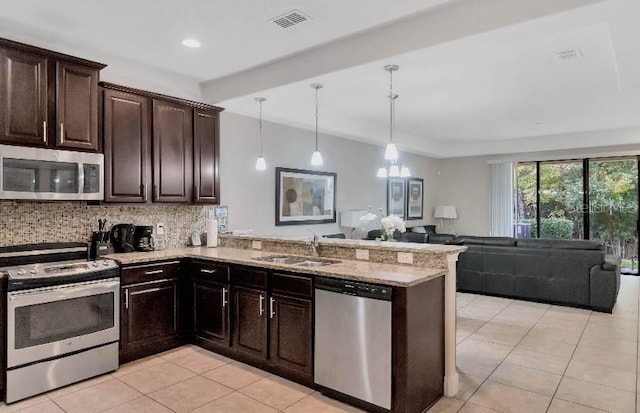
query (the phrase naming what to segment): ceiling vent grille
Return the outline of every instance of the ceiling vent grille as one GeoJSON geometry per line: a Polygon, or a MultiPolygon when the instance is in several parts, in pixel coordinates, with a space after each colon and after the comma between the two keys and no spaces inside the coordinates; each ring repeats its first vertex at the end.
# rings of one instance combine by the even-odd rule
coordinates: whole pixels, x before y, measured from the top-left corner
{"type": "Polygon", "coordinates": [[[306,21],[311,18],[298,10],[292,10],[280,16],[274,18],[269,20],[278,26],[285,29],[301,23],[306,21]]]}
{"type": "Polygon", "coordinates": [[[569,49],[565,50],[557,51],[555,53],[556,58],[561,61],[567,61],[579,59],[583,57],[583,54],[580,49],[569,49]]]}

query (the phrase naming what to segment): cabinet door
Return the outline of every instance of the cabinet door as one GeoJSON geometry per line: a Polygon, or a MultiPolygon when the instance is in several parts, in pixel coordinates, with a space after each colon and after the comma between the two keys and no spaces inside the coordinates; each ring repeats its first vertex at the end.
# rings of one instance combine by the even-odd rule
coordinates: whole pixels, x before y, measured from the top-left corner
{"type": "Polygon", "coordinates": [[[193,181],[193,110],[188,107],[174,103],[157,100],[153,100],[153,167],[154,201],[165,202],[191,202],[193,181]]]}
{"type": "Polygon", "coordinates": [[[128,93],[109,90],[104,90],[104,143],[105,165],[105,202],[146,202],[148,198],[151,165],[150,164],[150,116],[148,98],[128,93]]]}
{"type": "Polygon", "coordinates": [[[273,293],[269,301],[269,311],[270,357],[271,361],[283,367],[300,372],[310,377],[312,373],[312,305],[311,300],[294,298],[273,293]]]}
{"type": "Polygon", "coordinates": [[[47,58],[36,54],[6,49],[0,49],[0,142],[28,145],[46,146],[48,142],[49,113],[48,106],[48,79],[47,58]]]}
{"type": "Polygon", "coordinates": [[[228,303],[229,293],[229,285],[225,284],[221,284],[201,279],[195,278],[192,283],[193,287],[193,323],[194,335],[198,338],[227,346],[230,344],[228,303]]]}
{"type": "Polygon", "coordinates": [[[210,110],[195,109],[194,115],[194,202],[199,203],[206,203],[219,204],[219,176],[218,172],[219,154],[219,112],[210,110]]]}
{"type": "Polygon", "coordinates": [[[233,345],[235,350],[258,358],[266,359],[267,349],[266,296],[265,291],[239,287],[234,287],[232,300],[234,311],[234,330],[233,345]]]}
{"type": "Polygon", "coordinates": [[[57,104],[56,116],[57,120],[57,135],[56,146],[65,148],[95,151],[99,150],[98,143],[98,70],[65,62],[57,62],[56,98],[57,104]]]}
{"type": "Polygon", "coordinates": [[[173,346],[165,344],[177,338],[179,334],[178,325],[178,292],[176,280],[164,280],[157,282],[153,282],[122,287],[122,312],[121,345],[125,360],[130,360],[162,351],[173,346]]]}

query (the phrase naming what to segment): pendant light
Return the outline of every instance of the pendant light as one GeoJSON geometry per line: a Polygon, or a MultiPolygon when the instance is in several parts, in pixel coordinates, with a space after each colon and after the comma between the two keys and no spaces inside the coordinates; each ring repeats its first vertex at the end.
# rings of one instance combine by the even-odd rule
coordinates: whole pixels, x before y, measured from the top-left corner
{"type": "Polygon", "coordinates": [[[399,157],[396,145],[393,141],[394,126],[395,120],[395,100],[400,96],[393,93],[393,72],[399,69],[399,65],[387,65],[383,67],[389,74],[390,82],[390,86],[388,98],[390,103],[389,142],[385,149],[384,162],[384,166],[378,169],[377,176],[381,178],[394,177],[410,177],[411,175],[409,168],[399,161],[399,157]]]}
{"type": "Polygon", "coordinates": [[[255,166],[255,170],[262,171],[266,170],[266,164],[265,160],[263,156],[263,145],[262,122],[262,103],[267,100],[262,97],[256,97],[255,99],[259,104],[259,158],[258,156],[255,166]]]}
{"type": "Polygon", "coordinates": [[[311,161],[311,165],[316,166],[323,166],[323,159],[321,154],[318,148],[318,92],[324,85],[317,83],[310,84],[311,88],[315,89],[315,150],[312,155],[311,161]]]}

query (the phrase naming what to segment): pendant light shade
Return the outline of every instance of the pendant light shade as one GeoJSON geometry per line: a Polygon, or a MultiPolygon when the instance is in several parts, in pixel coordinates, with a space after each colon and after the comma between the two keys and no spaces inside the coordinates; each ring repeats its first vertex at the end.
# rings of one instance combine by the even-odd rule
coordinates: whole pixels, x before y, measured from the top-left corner
{"type": "Polygon", "coordinates": [[[315,150],[312,155],[311,161],[311,165],[316,166],[323,166],[323,159],[318,147],[318,92],[324,85],[317,83],[310,84],[311,88],[315,89],[315,150]]]}
{"type": "Polygon", "coordinates": [[[387,65],[383,68],[389,73],[390,84],[389,82],[389,93],[388,97],[390,105],[389,106],[389,141],[385,149],[383,167],[379,168],[376,176],[380,178],[397,177],[410,177],[411,175],[409,168],[399,161],[399,156],[397,148],[393,141],[395,120],[395,102],[399,95],[393,93],[393,73],[399,69],[399,66],[395,65],[387,65]]]}
{"type": "Polygon", "coordinates": [[[262,123],[262,103],[267,100],[262,97],[256,97],[255,99],[259,104],[259,158],[258,156],[255,166],[255,170],[262,171],[266,170],[266,162],[263,156],[263,146],[262,123]]]}

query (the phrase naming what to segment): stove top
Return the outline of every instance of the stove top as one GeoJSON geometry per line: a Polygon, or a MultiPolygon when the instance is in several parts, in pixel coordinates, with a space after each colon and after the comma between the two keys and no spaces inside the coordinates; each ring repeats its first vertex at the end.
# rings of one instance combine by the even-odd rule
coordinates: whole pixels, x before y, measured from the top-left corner
{"type": "Polygon", "coordinates": [[[11,267],[6,267],[1,270],[8,275],[9,280],[16,280],[37,279],[61,277],[68,277],[118,268],[118,264],[113,260],[107,259],[92,261],[65,261],[49,263],[41,263],[22,265],[11,267]]]}

